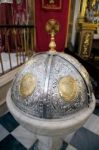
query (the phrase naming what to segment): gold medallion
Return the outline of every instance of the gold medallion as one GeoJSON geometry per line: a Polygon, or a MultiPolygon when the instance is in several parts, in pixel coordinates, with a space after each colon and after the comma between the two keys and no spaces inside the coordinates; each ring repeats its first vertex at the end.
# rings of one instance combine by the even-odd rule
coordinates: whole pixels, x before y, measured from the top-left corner
{"type": "Polygon", "coordinates": [[[78,89],[77,82],[74,78],[70,76],[66,76],[66,77],[61,78],[59,82],[59,92],[60,96],[64,98],[67,102],[73,102],[74,100],[77,95],[77,94],[78,89]]]}
{"type": "Polygon", "coordinates": [[[25,74],[21,81],[20,86],[20,92],[21,96],[25,97],[31,95],[34,90],[36,86],[36,79],[31,73],[27,73],[26,76],[25,74]]]}

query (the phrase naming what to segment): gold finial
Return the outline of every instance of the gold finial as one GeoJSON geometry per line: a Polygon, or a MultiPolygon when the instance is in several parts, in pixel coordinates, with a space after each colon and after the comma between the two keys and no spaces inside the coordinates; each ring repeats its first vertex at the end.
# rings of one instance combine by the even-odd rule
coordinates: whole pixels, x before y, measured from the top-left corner
{"type": "Polygon", "coordinates": [[[58,31],[59,33],[59,25],[58,21],[55,20],[55,19],[52,19],[48,20],[48,21],[46,25],[46,30],[51,36],[51,40],[49,44],[50,51],[56,51],[56,48],[55,50],[56,46],[55,39],[55,35],[58,31]]]}

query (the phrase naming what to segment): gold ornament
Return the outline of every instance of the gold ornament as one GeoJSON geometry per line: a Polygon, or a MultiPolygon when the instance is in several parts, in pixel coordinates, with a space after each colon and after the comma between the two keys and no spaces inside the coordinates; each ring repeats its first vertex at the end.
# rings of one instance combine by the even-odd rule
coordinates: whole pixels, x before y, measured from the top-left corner
{"type": "Polygon", "coordinates": [[[20,86],[20,92],[21,96],[25,96],[24,97],[31,95],[34,90],[36,86],[36,79],[31,73],[27,73],[26,76],[25,74],[21,81],[20,86]]]}
{"type": "Polygon", "coordinates": [[[58,21],[54,19],[49,19],[51,20],[47,20],[49,21],[47,22],[45,27],[47,32],[51,35],[51,40],[49,44],[50,51],[56,51],[56,50],[55,47],[56,49],[55,35],[58,31],[59,33],[59,26],[60,28],[59,23],[58,21]]]}
{"type": "Polygon", "coordinates": [[[53,0],[49,0],[50,5],[51,4],[54,4],[56,2],[53,0]]]}
{"type": "Polygon", "coordinates": [[[66,100],[68,102],[73,102],[75,98],[76,97],[78,92],[77,93],[78,89],[78,88],[76,80],[74,80],[74,78],[70,76],[66,76],[66,77],[61,78],[59,82],[59,92],[60,96],[64,98],[64,100],[66,100]]]}

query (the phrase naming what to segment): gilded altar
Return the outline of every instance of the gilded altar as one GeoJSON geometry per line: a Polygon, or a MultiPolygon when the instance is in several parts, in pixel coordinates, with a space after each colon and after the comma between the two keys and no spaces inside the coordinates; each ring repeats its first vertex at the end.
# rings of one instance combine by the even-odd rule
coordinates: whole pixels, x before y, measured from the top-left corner
{"type": "Polygon", "coordinates": [[[79,56],[85,59],[87,59],[91,57],[91,53],[92,45],[94,34],[96,32],[99,25],[99,0],[83,0],[85,1],[81,1],[81,7],[78,19],[78,31],[77,31],[79,36],[79,40],[78,51],[79,56]]]}

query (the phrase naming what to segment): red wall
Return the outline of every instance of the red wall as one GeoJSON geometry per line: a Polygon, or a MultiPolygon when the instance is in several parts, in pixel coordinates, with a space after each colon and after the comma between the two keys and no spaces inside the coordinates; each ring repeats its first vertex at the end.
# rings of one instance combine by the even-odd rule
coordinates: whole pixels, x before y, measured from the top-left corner
{"type": "Polygon", "coordinates": [[[62,9],[58,10],[46,10],[42,8],[42,0],[35,0],[35,15],[36,23],[35,21],[36,25],[36,50],[37,52],[46,51],[48,50],[49,40],[50,42],[50,37],[46,31],[45,30],[45,25],[48,20],[54,18],[52,19],[56,19],[59,23],[60,25],[60,29],[59,33],[56,34],[56,46],[57,44],[56,50],[59,51],[64,51],[65,45],[65,41],[67,36],[68,22],[69,6],[70,0],[62,0],[62,9]]]}

